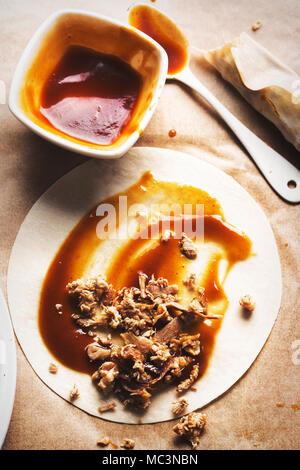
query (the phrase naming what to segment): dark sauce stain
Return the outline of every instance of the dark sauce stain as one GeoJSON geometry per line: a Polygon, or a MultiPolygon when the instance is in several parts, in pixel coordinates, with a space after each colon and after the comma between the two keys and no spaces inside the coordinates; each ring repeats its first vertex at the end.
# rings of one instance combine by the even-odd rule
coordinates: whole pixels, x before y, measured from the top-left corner
{"type": "Polygon", "coordinates": [[[53,127],[72,137],[95,144],[104,145],[109,145],[117,140],[130,120],[141,90],[141,77],[131,66],[115,56],[97,52],[85,47],[72,45],[68,48],[44,85],[41,96],[40,111],[53,127]]]}
{"type": "MultiPolygon", "coordinates": [[[[96,227],[101,218],[96,216],[96,208],[93,208],[79,223],[69,235],[57,253],[48,270],[42,287],[39,312],[39,326],[41,335],[47,347],[59,362],[75,370],[91,374],[97,367],[89,363],[84,348],[94,339],[77,328],[70,315],[76,311],[64,289],[67,283],[84,275],[88,262],[102,242],[96,236],[96,227]],[[55,308],[56,303],[62,304],[62,315],[58,314],[55,308]]],[[[162,182],[155,180],[150,172],[146,172],[137,183],[123,192],[103,202],[114,204],[118,217],[118,197],[125,194],[128,198],[128,206],[134,203],[145,202],[146,197],[159,198],[165,203],[165,194],[168,194],[170,204],[174,203],[187,204],[204,204],[204,243],[214,241],[223,248],[230,266],[249,257],[251,253],[251,242],[247,236],[224,221],[222,210],[218,202],[201,189],[170,182],[162,182]]],[[[162,276],[168,279],[170,283],[176,283],[181,287],[189,261],[179,252],[178,239],[173,238],[163,243],[158,240],[131,239],[122,246],[113,257],[106,274],[107,279],[115,288],[138,286],[138,272],[142,271],[148,275],[162,276]]],[[[189,328],[189,333],[200,332],[202,349],[199,360],[202,375],[207,368],[214,346],[217,333],[222,323],[222,319],[207,322],[196,321],[189,328]]],[[[220,257],[216,255],[210,261],[206,269],[203,283],[209,303],[220,300],[224,302],[224,314],[227,307],[227,298],[218,276],[220,257]]]]}

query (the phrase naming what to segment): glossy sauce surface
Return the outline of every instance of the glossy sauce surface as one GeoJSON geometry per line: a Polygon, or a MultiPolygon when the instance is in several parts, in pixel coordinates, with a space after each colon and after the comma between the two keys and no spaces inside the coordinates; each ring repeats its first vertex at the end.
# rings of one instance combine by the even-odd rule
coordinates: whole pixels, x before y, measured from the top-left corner
{"type": "MultiPolygon", "coordinates": [[[[103,242],[97,238],[96,228],[100,218],[96,216],[96,208],[93,208],[72,231],[58,252],[49,268],[43,284],[40,301],[39,320],[40,333],[47,347],[62,364],[82,372],[91,373],[96,367],[88,363],[84,349],[93,339],[79,330],[71,318],[74,308],[65,290],[66,283],[84,275],[93,255],[103,242]],[[62,304],[62,315],[58,314],[55,308],[56,303],[62,304]]],[[[217,200],[211,197],[205,192],[197,188],[170,182],[157,181],[150,172],[146,172],[137,183],[123,192],[103,202],[114,204],[118,216],[118,195],[128,196],[128,204],[146,202],[148,198],[164,202],[167,194],[170,203],[190,204],[204,204],[204,243],[214,242],[219,245],[227,259],[229,268],[236,262],[247,259],[251,253],[251,242],[247,236],[224,221],[222,210],[217,200]]],[[[116,288],[136,286],[138,281],[138,272],[142,271],[149,275],[162,276],[168,279],[170,283],[177,283],[179,287],[179,295],[182,288],[182,281],[185,277],[190,261],[180,253],[177,239],[172,238],[163,244],[158,240],[130,239],[119,248],[112,258],[106,273],[107,280],[116,288]]],[[[208,263],[201,286],[205,287],[209,304],[218,301],[224,302],[223,314],[227,306],[227,298],[219,279],[219,264],[223,255],[217,253],[208,263]]],[[[216,335],[221,325],[222,319],[198,322],[194,329],[201,334],[202,353],[200,359],[201,373],[203,374],[208,366],[215,342],[216,335]]]]}
{"type": "Polygon", "coordinates": [[[187,49],[188,45],[186,39],[179,33],[177,29],[173,28],[166,16],[161,13],[157,10],[146,5],[137,5],[130,10],[129,19],[130,24],[152,38],[164,48],[168,56],[169,63],[168,68],[168,74],[173,75],[182,70],[186,64],[188,59],[188,54],[187,49]]]}
{"type": "MultiPolygon", "coordinates": [[[[163,242],[159,239],[150,243],[145,239],[130,240],[122,249],[118,251],[106,274],[107,281],[119,289],[125,286],[133,286],[138,287],[138,272],[144,272],[150,279],[153,273],[156,278],[163,277],[169,280],[169,284],[177,284],[179,288],[179,296],[181,296],[183,287],[182,282],[187,276],[187,269],[190,262],[179,250],[177,238],[171,237],[167,242],[163,242]],[[123,266],[126,259],[126,268],[123,266]]],[[[251,242],[247,236],[222,220],[221,216],[207,215],[204,218],[204,243],[212,242],[219,244],[226,253],[226,258],[228,262],[228,270],[237,262],[247,259],[251,252],[251,242]]],[[[208,262],[202,282],[197,285],[205,288],[205,294],[209,305],[213,303],[219,305],[217,313],[224,315],[228,305],[228,300],[222,285],[219,280],[219,266],[223,256],[217,252],[208,262]]],[[[192,334],[200,333],[202,351],[199,358],[200,376],[206,371],[214,346],[217,333],[222,323],[222,318],[211,320],[195,320],[186,332],[192,334]]],[[[170,228],[174,231],[174,224],[170,223],[170,228]]],[[[186,233],[189,237],[191,234],[186,233]]],[[[196,295],[195,291],[192,296],[196,295]]]]}
{"type": "Polygon", "coordinates": [[[70,46],[66,51],[44,85],[41,95],[40,111],[53,127],[77,139],[101,145],[109,145],[117,140],[126,126],[129,122],[138,99],[141,87],[141,77],[134,69],[116,56],[100,53],[82,46],[70,46]]]}

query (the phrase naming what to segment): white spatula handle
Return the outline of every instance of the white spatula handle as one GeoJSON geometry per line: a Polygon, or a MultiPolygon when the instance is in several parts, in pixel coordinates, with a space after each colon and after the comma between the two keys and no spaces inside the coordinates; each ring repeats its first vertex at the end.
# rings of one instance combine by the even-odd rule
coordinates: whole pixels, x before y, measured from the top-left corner
{"type": "Polygon", "coordinates": [[[176,79],[189,86],[197,92],[215,109],[235,134],[246,149],[272,188],[284,199],[289,202],[295,203],[300,202],[300,171],[291,164],[278,153],[266,144],[230,113],[226,107],[222,104],[217,99],[193,74],[190,69],[186,68],[175,76],[170,78],[176,79]]]}

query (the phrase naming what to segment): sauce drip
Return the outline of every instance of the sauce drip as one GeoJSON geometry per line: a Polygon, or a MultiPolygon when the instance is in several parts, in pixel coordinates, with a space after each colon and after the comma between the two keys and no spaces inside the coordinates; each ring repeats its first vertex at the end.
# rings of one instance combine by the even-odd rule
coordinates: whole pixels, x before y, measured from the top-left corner
{"type": "Polygon", "coordinates": [[[186,39],[180,31],[180,30],[176,28],[168,18],[157,10],[147,5],[137,5],[130,10],[129,19],[129,23],[134,27],[145,33],[161,45],[165,50],[168,56],[169,65],[168,66],[168,74],[173,75],[182,70],[186,64],[188,59],[188,52],[187,50],[188,44],[186,39]]]}
{"type": "Polygon", "coordinates": [[[170,138],[171,137],[175,137],[177,133],[175,129],[170,129],[168,134],[170,138]]]}
{"type": "Polygon", "coordinates": [[[141,77],[131,66],[115,56],[101,53],[85,47],[73,45],[69,47],[49,77],[42,89],[40,111],[53,127],[77,139],[100,145],[110,145],[118,139],[126,126],[129,122],[138,99],[141,87],[141,77]]]}
{"type": "MultiPolygon", "coordinates": [[[[39,327],[41,335],[46,345],[58,361],[75,370],[91,374],[97,367],[88,362],[85,352],[85,347],[94,340],[77,327],[70,316],[76,310],[65,290],[66,283],[80,277],[87,276],[89,264],[97,250],[101,248],[103,241],[97,237],[96,228],[101,218],[96,216],[96,207],[87,213],[69,235],[54,258],[45,277],[41,292],[39,314],[39,327]],[[55,308],[56,303],[62,304],[62,315],[58,314],[55,308]]],[[[127,195],[128,207],[134,203],[146,203],[154,200],[158,203],[164,203],[167,196],[169,204],[204,204],[204,244],[213,242],[220,246],[220,251],[212,257],[206,267],[201,286],[205,287],[209,305],[220,301],[224,314],[227,307],[227,298],[219,279],[219,264],[222,257],[227,257],[229,269],[236,261],[244,260],[251,255],[251,242],[247,236],[224,221],[222,210],[217,200],[198,188],[171,182],[157,181],[150,172],[146,172],[138,182],[125,191],[102,202],[113,204],[119,217],[119,196],[127,195]]],[[[179,251],[177,239],[171,238],[165,243],[161,243],[159,239],[130,239],[122,244],[111,259],[105,274],[108,281],[116,288],[137,286],[139,270],[149,275],[166,277],[170,283],[177,283],[181,291],[189,262],[179,251]]],[[[214,346],[216,335],[221,325],[222,319],[197,322],[196,331],[201,334],[202,353],[200,357],[201,375],[206,371],[214,346]]]]}

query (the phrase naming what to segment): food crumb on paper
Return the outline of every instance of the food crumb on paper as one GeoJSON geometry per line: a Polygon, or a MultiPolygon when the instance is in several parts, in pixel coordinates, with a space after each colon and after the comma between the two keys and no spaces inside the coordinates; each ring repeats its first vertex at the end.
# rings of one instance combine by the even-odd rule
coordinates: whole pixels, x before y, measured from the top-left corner
{"type": "Polygon", "coordinates": [[[193,449],[197,447],[200,441],[200,437],[203,431],[207,421],[206,415],[199,412],[190,412],[187,416],[183,416],[177,424],[173,427],[173,431],[177,434],[182,437],[186,440],[189,441],[193,449]]]}
{"type": "Polygon", "coordinates": [[[102,437],[98,439],[97,444],[97,445],[101,447],[105,447],[109,445],[110,441],[110,439],[109,438],[105,436],[106,437],[102,437]]]}
{"type": "Polygon", "coordinates": [[[121,446],[122,448],[127,449],[133,449],[135,446],[135,441],[131,439],[126,438],[123,440],[123,444],[121,446]]]}
{"type": "Polygon", "coordinates": [[[251,29],[253,29],[251,30],[255,32],[256,31],[262,27],[262,22],[259,20],[258,20],[252,25],[251,29]]]}

